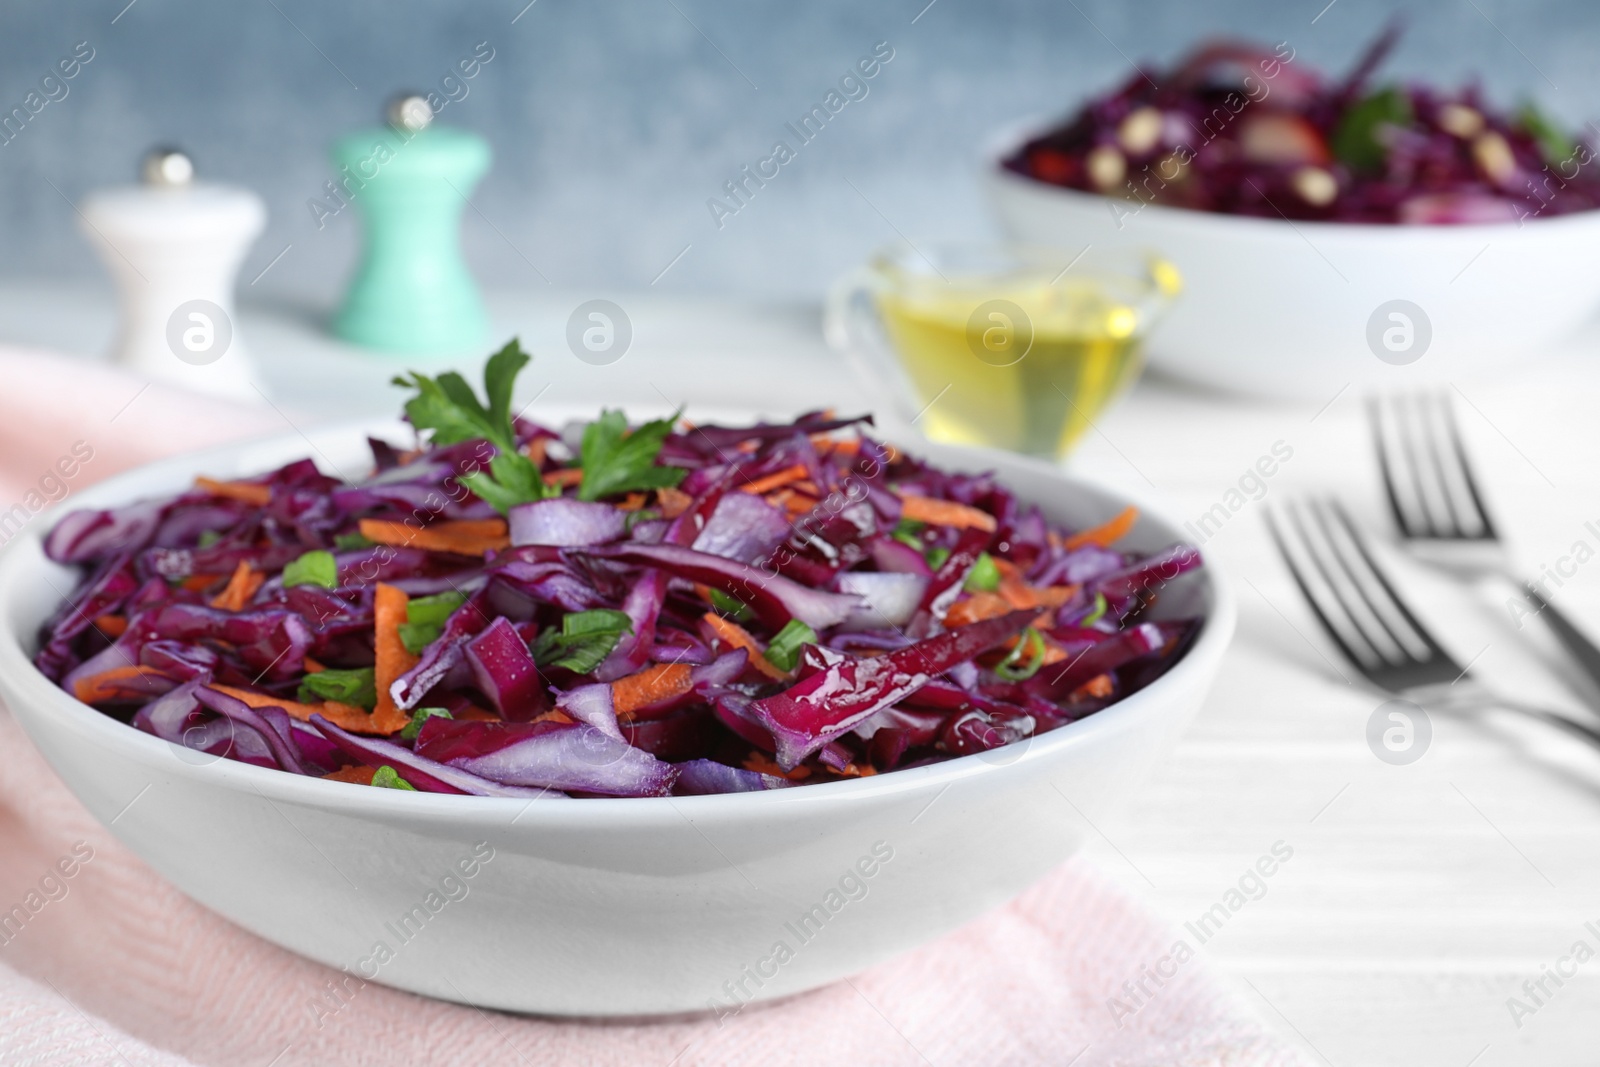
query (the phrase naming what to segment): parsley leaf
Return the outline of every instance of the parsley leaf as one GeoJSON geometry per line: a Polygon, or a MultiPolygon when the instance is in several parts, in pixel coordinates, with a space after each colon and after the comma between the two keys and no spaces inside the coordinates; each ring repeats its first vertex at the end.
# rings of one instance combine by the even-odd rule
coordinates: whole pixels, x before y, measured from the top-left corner
{"type": "Polygon", "coordinates": [[[1553,166],[1560,164],[1569,159],[1575,152],[1575,147],[1570,137],[1544,114],[1531,100],[1523,105],[1517,116],[1522,125],[1535,140],[1546,163],[1553,166]]]}
{"type": "Polygon", "coordinates": [[[371,711],[376,702],[375,677],[374,669],[369,667],[353,669],[329,669],[306,675],[299,687],[297,698],[301,703],[310,703],[319,700],[329,700],[361,707],[371,711]]]}
{"type": "Polygon", "coordinates": [[[401,731],[401,737],[413,741],[418,735],[422,727],[429,718],[438,717],[449,719],[454,718],[447,709],[436,707],[423,707],[416,709],[411,720],[401,731]]]}
{"type": "Polygon", "coordinates": [[[1334,156],[1359,174],[1373,175],[1382,172],[1387,158],[1387,150],[1383,131],[1387,126],[1403,127],[1411,125],[1413,115],[1409,97],[1397,87],[1388,87],[1367,97],[1348,109],[1331,135],[1330,146],[1334,156]]]}
{"type": "Polygon", "coordinates": [[[407,651],[414,655],[420,654],[423,649],[437,639],[446,621],[466,599],[464,594],[452,590],[430,596],[412,598],[407,604],[407,620],[399,625],[398,630],[402,642],[407,651]]]}
{"type": "Polygon", "coordinates": [[[595,609],[587,611],[567,613],[563,618],[561,631],[546,630],[539,633],[532,648],[534,659],[540,667],[554,666],[565,668],[579,674],[588,674],[598,667],[624,635],[632,632],[632,621],[626,613],[611,609],[595,609]]]}
{"type": "Polygon", "coordinates": [[[415,787],[401,777],[392,766],[386,764],[379,767],[373,774],[371,785],[378,787],[415,791],[415,787]]]}
{"type": "Polygon", "coordinates": [[[515,337],[489,359],[484,370],[486,406],[461,375],[453,371],[431,378],[418,372],[393,378],[394,384],[418,390],[405,406],[408,418],[419,431],[428,431],[433,445],[448,445],[482,438],[495,446],[498,454],[491,460],[488,471],[479,469],[458,477],[463,485],[504,514],[514,505],[560,494],[559,488],[545,485],[535,465],[520,451],[511,410],[512,388],[517,375],[531,360],[515,337]]]}
{"type": "Polygon", "coordinates": [[[666,437],[671,431],[676,416],[644,423],[630,433],[624,413],[617,410],[607,410],[585,427],[580,450],[580,458],[583,474],[578,494],[579,500],[592,501],[620,492],[675,487],[688,473],[682,468],[657,466],[656,460],[666,437]]]}
{"type": "Polygon", "coordinates": [[[311,550],[284,566],[282,574],[283,586],[287,588],[299,585],[315,585],[327,588],[334,588],[338,585],[337,564],[333,554],[325,550],[311,550]]]}
{"type": "Polygon", "coordinates": [[[768,645],[765,655],[767,659],[774,667],[786,672],[794,670],[800,659],[801,645],[809,643],[815,644],[818,636],[808,625],[796,619],[791,619],[773,638],[768,645]]]}
{"type": "Polygon", "coordinates": [[[353,533],[334,535],[334,546],[341,551],[357,550],[376,546],[376,542],[357,532],[353,533]]]}

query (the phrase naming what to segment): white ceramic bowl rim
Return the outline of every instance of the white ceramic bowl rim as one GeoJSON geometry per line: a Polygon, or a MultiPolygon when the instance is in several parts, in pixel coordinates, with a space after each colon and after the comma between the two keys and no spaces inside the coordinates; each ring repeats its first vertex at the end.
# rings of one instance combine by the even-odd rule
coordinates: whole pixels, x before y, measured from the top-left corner
{"type": "MultiPolygon", "coordinates": [[[[1256,227],[1264,230],[1303,229],[1318,234],[1346,233],[1355,236],[1435,234],[1446,233],[1486,242],[1522,233],[1552,236],[1555,229],[1600,228],[1600,209],[1537,217],[1525,222],[1412,224],[1347,222],[1330,220],[1293,220],[1241,215],[1156,204],[1138,205],[1139,201],[1123,200],[1140,213],[1153,212],[1161,221],[1186,223],[1198,227],[1256,227]]],[[[1003,162],[1030,140],[1048,130],[1052,121],[1037,116],[1008,123],[984,141],[981,153],[985,168],[994,176],[1049,195],[1060,195],[1092,201],[1109,202],[1117,198],[1040,181],[1005,167],[1003,162]]]]}
{"type": "MultiPolygon", "coordinates": [[[[909,792],[978,775],[1003,772],[1013,762],[1038,759],[1137,713],[1156,700],[1153,691],[1162,686],[1206,685],[1205,664],[1221,655],[1234,630],[1236,607],[1233,593],[1201,549],[1203,565],[1194,575],[1204,582],[1209,607],[1198,634],[1170,668],[1145,688],[1089,716],[1014,744],[1026,746],[1015,761],[998,762],[987,752],[850,780],[754,792],[648,798],[603,798],[548,801],[361,788],[222,758],[202,765],[172,758],[174,745],[79,702],[37,670],[26,650],[37,644],[34,633],[17,634],[9,592],[31,546],[42,553],[43,535],[68,511],[80,506],[78,495],[40,514],[0,551],[0,688],[35,702],[47,713],[61,715],[76,733],[140,764],[160,762],[161,772],[310,807],[443,825],[507,816],[525,826],[587,824],[647,826],[677,822],[694,813],[710,817],[733,814],[732,809],[800,803],[849,802],[855,798],[909,792]]],[[[1035,467],[1067,485],[1108,492],[1174,531],[1181,526],[1137,495],[1072,476],[1042,461],[1007,454],[1004,461],[1035,467]]],[[[135,497],[117,493],[121,485],[148,473],[193,471],[198,453],[188,453],[119,474],[83,492],[125,503],[135,497]]],[[[277,434],[208,451],[210,455],[304,437],[296,434],[277,434]]],[[[372,421],[325,428],[325,433],[373,429],[372,421]]],[[[962,448],[974,457],[1001,456],[989,449],[962,448]]],[[[108,506],[97,500],[86,506],[108,506]]]]}

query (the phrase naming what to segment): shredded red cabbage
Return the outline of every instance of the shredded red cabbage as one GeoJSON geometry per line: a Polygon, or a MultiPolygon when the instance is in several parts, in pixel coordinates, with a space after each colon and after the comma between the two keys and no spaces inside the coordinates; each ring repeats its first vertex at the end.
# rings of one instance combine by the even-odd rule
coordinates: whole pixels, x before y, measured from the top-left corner
{"type": "Polygon", "coordinates": [[[1274,48],[1229,42],[1205,44],[1169,70],[1136,75],[1115,92],[1094,100],[1056,127],[1028,141],[1002,164],[1006,169],[1045,183],[1107,195],[1119,219],[1149,204],[1277,219],[1410,224],[1505,223],[1600,208],[1600,184],[1593,143],[1561,128],[1529,101],[1512,115],[1490,107],[1476,84],[1453,92],[1412,84],[1369,87],[1370,77],[1398,40],[1393,26],[1376,40],[1345,79],[1333,83],[1306,67],[1286,42],[1274,48]]]}
{"type": "Polygon", "coordinates": [[[351,485],[321,474],[306,460],[244,481],[202,479],[177,497],[66,515],[46,537],[47,556],[81,570],[80,586],[42,630],[36,665],[80,700],[177,746],[292,773],[416,791],[510,797],[636,797],[752,791],[871,775],[1009,744],[1090,714],[1152,682],[1182,654],[1200,620],[1150,621],[1149,609],[1166,584],[1201,562],[1186,544],[1136,556],[1107,543],[1128,526],[1066,530],[1020,502],[992,476],[948,473],[897,452],[866,434],[867,421],[813,412],[787,424],[740,427],[651,424],[629,429],[615,412],[565,435],[504,414],[520,351],[512,343],[490,363],[488,404],[466,405],[466,382],[417,378],[407,412],[419,435],[412,447],[372,440],[373,474],[351,485]]]}

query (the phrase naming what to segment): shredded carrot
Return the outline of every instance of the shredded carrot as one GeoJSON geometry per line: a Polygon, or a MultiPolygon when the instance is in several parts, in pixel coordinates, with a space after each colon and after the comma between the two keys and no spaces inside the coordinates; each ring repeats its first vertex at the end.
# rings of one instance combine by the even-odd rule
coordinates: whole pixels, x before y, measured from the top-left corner
{"type": "Polygon", "coordinates": [[[773,665],[766,657],[762,648],[752,635],[737,623],[709,611],[702,618],[712,629],[720,640],[732,648],[743,648],[748,652],[750,665],[762,674],[775,681],[787,681],[792,675],[773,665]]]}
{"type": "Polygon", "coordinates": [[[373,767],[361,764],[344,767],[322,776],[323,780],[338,781],[362,785],[370,785],[375,772],[373,767]]]}
{"type": "Polygon", "coordinates": [[[545,473],[542,478],[547,484],[564,487],[576,486],[582,481],[583,473],[582,468],[568,467],[545,473]]]}
{"type": "Polygon", "coordinates": [[[326,670],[326,666],[308,655],[303,657],[304,670],[308,673],[320,673],[326,670]]]}
{"type": "Polygon", "coordinates": [[[549,438],[541,437],[536,437],[525,446],[524,453],[537,469],[541,467],[546,456],[549,438]]]}
{"type": "Polygon", "coordinates": [[[809,472],[803,464],[796,464],[750,482],[740,487],[742,491],[756,495],[764,495],[774,490],[805,478],[809,472]]]}
{"type": "Polygon", "coordinates": [[[214,584],[220,579],[220,575],[208,574],[194,574],[185,579],[182,583],[182,588],[190,591],[203,592],[214,584]]]}
{"type": "Polygon", "coordinates": [[[414,527],[399,521],[362,519],[359,524],[360,533],[375,543],[403,547],[407,546],[430,551],[450,552],[462,555],[480,556],[509,547],[509,541],[504,520],[462,520],[439,522],[426,527],[414,527]]]}
{"type": "Polygon", "coordinates": [[[94,619],[94,625],[105,635],[114,638],[119,637],[126,632],[128,621],[124,616],[117,614],[104,614],[94,619]]]}
{"type": "Polygon", "coordinates": [[[804,493],[814,497],[820,497],[820,491],[814,482],[808,479],[805,479],[792,483],[792,488],[798,493],[804,493]]]}
{"type": "Polygon", "coordinates": [[[406,651],[398,629],[407,619],[408,594],[397,587],[384,583],[376,585],[374,601],[375,633],[374,637],[375,665],[374,677],[377,699],[372,715],[373,727],[386,734],[400,730],[409,722],[410,716],[396,706],[390,692],[392,683],[417,664],[419,658],[406,651]]]}
{"type": "Polygon", "coordinates": [[[989,532],[997,530],[997,522],[993,516],[976,508],[963,504],[917,495],[906,495],[901,498],[903,519],[944,526],[977,528],[989,532]]]}
{"type": "Polygon", "coordinates": [[[801,493],[786,490],[789,494],[782,505],[791,517],[802,515],[808,513],[816,507],[819,501],[815,498],[801,493]]]}
{"type": "Polygon", "coordinates": [[[861,445],[860,438],[852,438],[836,439],[824,433],[811,435],[812,444],[818,448],[829,448],[834,453],[845,455],[854,455],[859,452],[861,445]]]}
{"type": "Polygon", "coordinates": [[[655,665],[611,683],[614,710],[619,717],[628,716],[641,709],[683,694],[691,688],[690,666],[681,663],[655,665]]]}
{"type": "Polygon", "coordinates": [[[1129,506],[1116,516],[1101,525],[1082,531],[1065,539],[1062,546],[1070,550],[1090,544],[1108,547],[1128,534],[1136,523],[1140,513],[1136,507],[1129,506]]]}
{"type": "Polygon", "coordinates": [[[248,482],[215,480],[201,475],[194,480],[196,488],[204,490],[212,495],[236,500],[256,506],[266,506],[271,501],[271,490],[269,486],[248,482]]]}
{"type": "Polygon", "coordinates": [[[150,695],[135,688],[136,683],[148,677],[165,677],[160,671],[150,667],[135,665],[130,665],[110,669],[93,675],[78,679],[74,686],[74,695],[82,702],[91,704],[114,699],[126,695],[150,695]]]}
{"type": "Polygon", "coordinates": [[[536,722],[552,722],[562,724],[569,724],[575,721],[563,711],[559,709],[552,709],[543,713],[531,721],[536,722]]]}
{"type": "Polygon", "coordinates": [[[656,502],[664,518],[670,519],[678,517],[691,506],[693,499],[690,495],[676,488],[668,487],[656,489],[656,502]]]}
{"type": "Polygon", "coordinates": [[[869,764],[859,764],[852,762],[835,772],[845,777],[864,777],[877,775],[877,769],[869,764]]]}
{"type": "Polygon", "coordinates": [[[259,589],[265,580],[264,572],[257,571],[247,560],[241,560],[230,577],[227,586],[209,602],[212,607],[233,612],[241,612],[259,589]]]}
{"type": "Polygon", "coordinates": [[[797,781],[805,779],[811,775],[811,768],[801,765],[788,772],[784,772],[775,761],[758,752],[752,752],[743,762],[744,769],[773,776],[797,781]]]}
{"type": "Polygon", "coordinates": [[[347,730],[368,734],[385,732],[376,729],[367,713],[359,707],[334,701],[328,701],[316,704],[307,704],[245,689],[212,683],[209,688],[233,697],[253,708],[279,707],[292,717],[301,721],[309,721],[313,714],[320,714],[335,725],[347,730]]]}
{"type": "Polygon", "coordinates": [[[1014,609],[1011,603],[998,593],[978,592],[950,607],[944,619],[944,625],[949,629],[1006,614],[1014,609]]]}
{"type": "Polygon", "coordinates": [[[1057,608],[1068,601],[1077,591],[1077,585],[1062,585],[1046,587],[1032,586],[1015,577],[1002,577],[998,590],[999,594],[1012,606],[1019,609],[1034,608],[1057,608]]]}
{"type": "Polygon", "coordinates": [[[454,718],[461,720],[480,721],[502,721],[499,715],[475,705],[470,704],[459,711],[452,713],[454,718]]]}
{"type": "Polygon", "coordinates": [[[1072,692],[1071,697],[1096,698],[1105,699],[1113,695],[1115,690],[1114,683],[1109,674],[1100,674],[1086,682],[1072,692]]]}
{"type": "Polygon", "coordinates": [[[623,511],[637,511],[641,509],[645,503],[646,497],[645,493],[635,492],[629,492],[622,502],[616,505],[617,509],[623,511]]]}

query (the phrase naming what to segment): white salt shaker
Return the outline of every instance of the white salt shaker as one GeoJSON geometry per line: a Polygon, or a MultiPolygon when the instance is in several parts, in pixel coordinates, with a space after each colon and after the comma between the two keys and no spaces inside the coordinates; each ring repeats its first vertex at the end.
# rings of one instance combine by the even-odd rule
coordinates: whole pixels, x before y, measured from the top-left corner
{"type": "Polygon", "coordinates": [[[254,368],[234,324],[233,293],[237,271],[248,249],[265,227],[266,212],[261,198],[245,188],[194,182],[191,160],[177,150],[157,149],[144,160],[141,184],[96,191],[81,204],[82,228],[110,270],[119,290],[120,326],[113,348],[113,361],[147,378],[230,398],[258,401],[262,398],[252,381],[254,368]]]}

